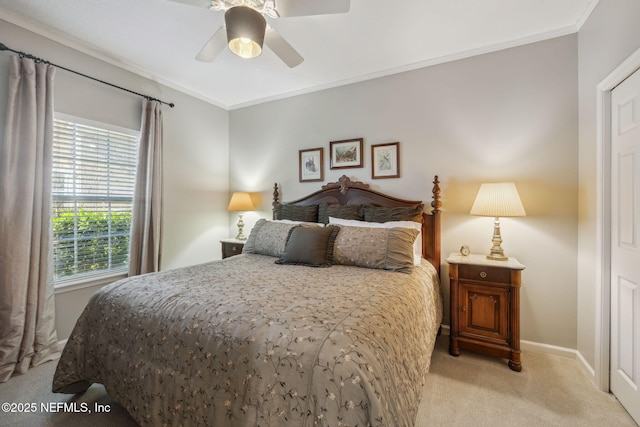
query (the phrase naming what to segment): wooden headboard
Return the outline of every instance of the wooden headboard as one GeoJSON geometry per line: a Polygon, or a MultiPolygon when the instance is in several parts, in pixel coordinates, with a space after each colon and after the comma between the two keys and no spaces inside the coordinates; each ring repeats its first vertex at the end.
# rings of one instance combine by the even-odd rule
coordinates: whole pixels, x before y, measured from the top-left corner
{"type": "MultiPolygon", "coordinates": [[[[353,181],[348,177],[344,175],[337,182],[324,185],[320,190],[299,199],[285,203],[295,205],[311,205],[324,203],[345,205],[368,204],[376,206],[395,207],[414,207],[424,202],[401,199],[369,189],[370,185],[357,181],[353,181]]],[[[431,262],[440,274],[441,252],[441,207],[439,182],[437,174],[433,182],[431,211],[427,212],[427,203],[423,214],[422,231],[423,257],[431,262]]],[[[273,204],[274,209],[281,202],[277,182],[274,186],[273,204]]]]}

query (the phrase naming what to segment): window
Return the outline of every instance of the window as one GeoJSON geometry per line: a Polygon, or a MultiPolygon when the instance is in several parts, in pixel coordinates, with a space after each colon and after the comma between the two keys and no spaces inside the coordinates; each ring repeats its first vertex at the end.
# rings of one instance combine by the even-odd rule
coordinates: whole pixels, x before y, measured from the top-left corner
{"type": "Polygon", "coordinates": [[[54,281],[59,282],[90,274],[104,274],[126,271],[128,267],[128,255],[139,136],[139,132],[96,123],[57,113],[54,122],[52,188],[53,210],[53,223],[54,281]]]}

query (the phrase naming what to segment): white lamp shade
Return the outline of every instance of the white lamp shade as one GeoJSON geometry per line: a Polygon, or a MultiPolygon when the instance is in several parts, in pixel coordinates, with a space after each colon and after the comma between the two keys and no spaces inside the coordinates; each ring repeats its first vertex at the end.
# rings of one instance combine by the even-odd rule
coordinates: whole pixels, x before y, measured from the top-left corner
{"type": "Polygon", "coordinates": [[[482,183],[470,212],[471,215],[495,217],[504,217],[527,216],[514,183],[482,183]]]}
{"type": "Polygon", "coordinates": [[[234,192],[229,203],[227,210],[230,211],[253,211],[255,208],[253,202],[249,193],[243,192],[234,192]]]}

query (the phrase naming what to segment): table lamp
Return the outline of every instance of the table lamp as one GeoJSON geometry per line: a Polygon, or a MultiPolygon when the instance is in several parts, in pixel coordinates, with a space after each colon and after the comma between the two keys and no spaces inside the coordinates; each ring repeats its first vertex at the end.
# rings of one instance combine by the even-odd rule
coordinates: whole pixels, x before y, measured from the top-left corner
{"type": "Polygon", "coordinates": [[[485,257],[490,260],[503,261],[508,260],[508,257],[504,255],[504,251],[501,246],[502,240],[500,232],[500,228],[499,217],[507,217],[526,216],[524,208],[520,200],[516,187],[514,183],[482,183],[470,212],[471,215],[495,217],[494,230],[492,241],[493,245],[490,251],[490,254],[485,257]]]}
{"type": "Polygon", "coordinates": [[[241,240],[245,240],[248,238],[243,235],[243,231],[244,225],[242,217],[244,212],[251,211],[255,209],[253,202],[249,193],[243,192],[234,192],[229,203],[227,210],[230,211],[235,211],[239,212],[239,220],[237,224],[238,229],[238,233],[236,239],[241,240]]]}

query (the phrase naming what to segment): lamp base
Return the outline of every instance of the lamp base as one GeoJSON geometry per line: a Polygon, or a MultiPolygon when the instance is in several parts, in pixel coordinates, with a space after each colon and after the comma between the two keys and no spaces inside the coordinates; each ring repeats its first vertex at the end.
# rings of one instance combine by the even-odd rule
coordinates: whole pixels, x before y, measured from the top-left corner
{"type": "Polygon", "coordinates": [[[501,237],[499,219],[498,217],[495,217],[494,224],[494,233],[492,237],[492,241],[493,245],[490,251],[490,254],[486,256],[487,259],[497,261],[507,261],[508,257],[504,255],[504,251],[501,246],[502,241],[501,237]]]}
{"type": "Polygon", "coordinates": [[[244,223],[242,218],[242,214],[239,214],[239,220],[237,224],[238,229],[238,233],[236,237],[234,238],[237,240],[247,240],[247,237],[243,235],[244,223]]]}
{"type": "Polygon", "coordinates": [[[486,259],[490,260],[499,261],[507,261],[509,258],[502,253],[503,254],[498,253],[494,254],[492,251],[489,255],[486,255],[486,259]]]}

